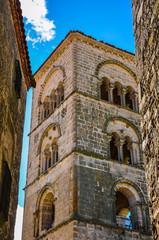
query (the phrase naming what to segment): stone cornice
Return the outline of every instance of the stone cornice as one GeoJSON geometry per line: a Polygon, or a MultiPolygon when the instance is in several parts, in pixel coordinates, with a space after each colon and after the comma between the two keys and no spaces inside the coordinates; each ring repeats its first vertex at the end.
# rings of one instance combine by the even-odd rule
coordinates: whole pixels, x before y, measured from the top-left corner
{"type": "Polygon", "coordinates": [[[113,56],[113,54],[131,61],[135,64],[135,55],[129,52],[118,48],[114,46],[107,43],[105,43],[102,41],[98,41],[90,36],[88,36],[83,33],[79,31],[70,31],[66,36],[56,48],[45,61],[35,73],[34,76],[37,80],[42,77],[42,76],[54,63],[58,58],[61,55],[71,42],[75,42],[77,43],[78,41],[83,42],[94,47],[105,51],[106,52],[110,52],[113,56]]]}
{"type": "Polygon", "coordinates": [[[79,91],[73,91],[63,100],[64,101],[60,103],[57,108],[41,122],[35,127],[32,129],[28,135],[29,137],[45,120],[47,120],[56,110],[57,109],[59,109],[62,104],[70,97],[75,94],[78,94],[91,99],[96,100],[100,102],[104,102],[102,103],[107,104],[113,106],[114,106],[119,109],[122,109],[129,112],[134,112],[132,113],[137,115],[135,116],[140,116],[139,112],[136,112],[131,109],[125,108],[119,105],[117,105],[113,103],[111,103],[107,101],[101,99],[97,97],[91,96],[87,94],[83,93],[79,91]]]}
{"type": "Polygon", "coordinates": [[[137,169],[144,172],[144,168],[140,166],[136,165],[131,165],[123,162],[119,162],[119,161],[108,158],[106,158],[99,154],[93,153],[95,152],[83,151],[77,148],[73,148],[69,153],[62,157],[59,161],[43,173],[36,177],[35,178],[35,179],[24,187],[23,190],[25,190],[32,185],[43,176],[47,174],[57,165],[63,161],[63,160],[67,158],[71,155],[75,153],[78,154],[83,154],[81,155],[86,156],[94,158],[100,160],[109,161],[107,162],[112,162],[119,165],[124,165],[131,168],[132,169],[137,169]]]}

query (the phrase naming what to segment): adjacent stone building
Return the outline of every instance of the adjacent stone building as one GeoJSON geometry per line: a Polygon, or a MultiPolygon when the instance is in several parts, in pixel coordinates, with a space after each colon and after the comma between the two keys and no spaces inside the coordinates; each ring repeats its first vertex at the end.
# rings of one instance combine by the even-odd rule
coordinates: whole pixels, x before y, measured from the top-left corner
{"type": "Polygon", "coordinates": [[[25,202],[22,240],[35,239],[55,240],[89,239],[103,240],[110,239],[140,239],[151,240],[151,234],[147,201],[147,194],[145,180],[145,174],[141,147],[140,116],[138,112],[138,91],[135,70],[135,56],[128,52],[96,40],[77,31],[70,32],[38,70],[35,74],[36,88],[33,92],[31,127],[27,179],[25,190],[25,202]]]}
{"type": "Polygon", "coordinates": [[[13,239],[15,219],[16,213],[18,194],[19,173],[21,154],[22,141],[25,107],[26,95],[27,91],[31,86],[35,86],[35,82],[31,75],[31,70],[25,37],[24,26],[19,1],[17,0],[0,0],[0,11],[1,9],[0,18],[0,240],[13,239]]]}
{"type": "Polygon", "coordinates": [[[140,111],[142,119],[142,133],[144,156],[146,175],[151,219],[152,224],[153,238],[155,240],[159,239],[159,0],[151,0],[147,1],[139,0],[132,0],[133,20],[135,40],[136,50],[137,80],[138,79],[140,87],[139,97],[140,105],[140,111]]]}

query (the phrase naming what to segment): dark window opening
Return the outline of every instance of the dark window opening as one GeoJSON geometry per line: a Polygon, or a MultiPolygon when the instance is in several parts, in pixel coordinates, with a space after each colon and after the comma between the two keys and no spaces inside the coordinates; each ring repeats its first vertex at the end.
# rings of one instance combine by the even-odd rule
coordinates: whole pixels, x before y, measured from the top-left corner
{"type": "Polygon", "coordinates": [[[123,154],[124,162],[130,164],[131,164],[131,155],[130,151],[127,146],[127,144],[126,142],[123,146],[123,154]]]}
{"type": "Polygon", "coordinates": [[[125,96],[126,104],[126,108],[134,110],[133,109],[133,105],[131,97],[130,99],[130,94],[128,91],[125,96]]]}
{"type": "Polygon", "coordinates": [[[109,101],[108,92],[106,88],[106,83],[105,85],[104,81],[100,87],[101,97],[102,100],[109,101]]]}
{"type": "Polygon", "coordinates": [[[15,60],[15,66],[14,81],[14,87],[17,94],[17,97],[20,98],[21,87],[22,79],[22,74],[21,72],[19,60],[15,60]]]}
{"type": "Polygon", "coordinates": [[[8,221],[8,216],[9,206],[10,198],[11,186],[11,182],[12,180],[10,171],[8,165],[6,161],[4,161],[3,164],[3,168],[2,172],[3,176],[2,177],[2,181],[0,197],[0,224],[1,224],[6,221],[8,221]]]}
{"type": "Polygon", "coordinates": [[[114,160],[118,160],[116,161],[120,160],[118,158],[118,149],[116,145],[115,147],[115,139],[113,136],[112,139],[110,142],[110,158],[114,160]]]}
{"type": "Polygon", "coordinates": [[[113,100],[114,104],[116,104],[121,106],[121,98],[119,94],[118,96],[118,89],[116,86],[113,91],[113,100]]]}

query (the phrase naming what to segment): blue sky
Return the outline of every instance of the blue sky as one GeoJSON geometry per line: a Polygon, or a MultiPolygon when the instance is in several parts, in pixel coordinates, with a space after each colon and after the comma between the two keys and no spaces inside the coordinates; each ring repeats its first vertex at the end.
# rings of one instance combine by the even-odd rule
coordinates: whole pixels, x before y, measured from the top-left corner
{"type": "MultiPolygon", "coordinates": [[[[23,14],[30,58],[32,70],[33,74],[46,59],[56,47],[65,37],[70,30],[78,30],[83,32],[87,35],[90,35],[98,40],[102,40],[115,46],[134,53],[135,51],[132,21],[132,17],[131,0],[97,0],[99,1],[91,0],[66,0],[68,1],[62,0],[20,0],[23,14]]],[[[20,174],[19,197],[18,203],[22,208],[24,205],[24,191],[22,190],[25,186],[26,182],[26,173],[28,154],[28,149],[29,139],[27,135],[30,130],[31,107],[32,97],[32,88],[28,92],[26,108],[25,124],[24,129],[23,144],[21,164],[20,174]]],[[[17,237],[16,240],[21,239],[17,237]]]]}

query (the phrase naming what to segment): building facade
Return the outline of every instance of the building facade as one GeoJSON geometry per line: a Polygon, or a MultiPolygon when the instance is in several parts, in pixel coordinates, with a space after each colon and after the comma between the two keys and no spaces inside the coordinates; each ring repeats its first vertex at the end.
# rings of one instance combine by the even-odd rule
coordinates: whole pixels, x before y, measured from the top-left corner
{"type": "Polygon", "coordinates": [[[142,121],[142,132],[143,146],[145,166],[148,194],[153,235],[153,239],[159,239],[159,113],[159,46],[159,0],[141,1],[132,0],[133,20],[135,40],[136,50],[137,80],[138,79],[140,87],[139,97],[140,99],[140,110],[142,121]]]}
{"type": "Polygon", "coordinates": [[[19,172],[21,155],[22,141],[26,97],[27,91],[31,86],[35,86],[35,82],[31,75],[31,70],[27,48],[25,37],[24,26],[19,1],[11,0],[0,0],[0,7],[1,11],[0,18],[0,59],[1,57],[0,66],[0,239],[7,240],[14,239],[14,227],[16,214],[18,195],[19,172]]]}
{"type": "Polygon", "coordinates": [[[144,167],[141,147],[140,116],[138,112],[138,91],[135,70],[135,56],[130,53],[96,40],[77,31],[70,32],[39,69],[35,74],[36,88],[33,92],[32,113],[27,178],[25,190],[25,202],[22,240],[41,239],[50,240],[95,239],[101,240],[110,239],[151,239],[151,231],[149,219],[144,167]]]}

